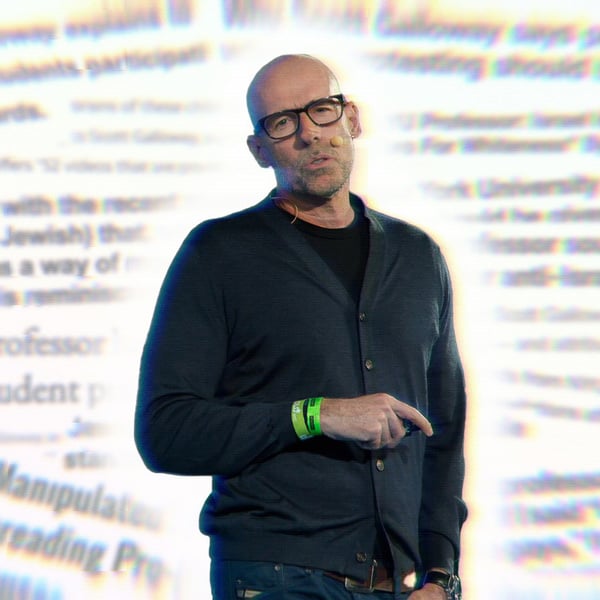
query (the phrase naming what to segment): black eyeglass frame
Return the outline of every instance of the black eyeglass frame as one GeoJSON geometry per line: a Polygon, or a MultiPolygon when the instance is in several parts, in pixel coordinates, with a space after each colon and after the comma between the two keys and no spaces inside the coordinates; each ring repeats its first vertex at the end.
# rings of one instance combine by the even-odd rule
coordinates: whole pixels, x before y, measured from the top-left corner
{"type": "Polygon", "coordinates": [[[269,138],[277,140],[285,139],[297,133],[300,126],[300,114],[304,112],[313,123],[320,127],[327,126],[337,122],[342,118],[347,101],[343,94],[337,94],[326,97],[317,99],[310,102],[302,108],[294,109],[288,109],[267,115],[258,120],[255,126],[255,134],[258,134],[260,130],[264,131],[269,138]],[[341,107],[340,115],[332,121],[325,123],[319,123],[315,122],[308,112],[311,107],[324,101],[334,99],[340,101],[341,107]],[[266,129],[265,124],[267,120],[280,116],[285,115],[290,113],[295,113],[297,117],[296,126],[294,131],[281,137],[272,136],[266,129]]]}

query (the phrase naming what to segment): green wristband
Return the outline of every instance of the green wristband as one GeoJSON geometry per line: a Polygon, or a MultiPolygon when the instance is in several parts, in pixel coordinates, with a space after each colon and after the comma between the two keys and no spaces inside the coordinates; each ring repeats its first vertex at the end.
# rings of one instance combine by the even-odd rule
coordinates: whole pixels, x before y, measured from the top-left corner
{"type": "Polygon", "coordinates": [[[292,424],[296,434],[300,440],[305,440],[314,436],[308,430],[304,416],[304,405],[307,400],[297,400],[292,405],[291,414],[292,424]]]}
{"type": "Polygon", "coordinates": [[[314,398],[308,398],[306,425],[310,434],[317,436],[322,434],[320,423],[320,414],[321,404],[323,400],[323,397],[316,397],[314,398]]]}

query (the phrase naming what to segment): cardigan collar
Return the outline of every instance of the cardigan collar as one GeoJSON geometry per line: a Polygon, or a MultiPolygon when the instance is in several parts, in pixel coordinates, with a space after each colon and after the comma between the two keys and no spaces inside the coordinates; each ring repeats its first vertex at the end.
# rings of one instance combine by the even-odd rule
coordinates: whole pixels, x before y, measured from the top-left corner
{"type": "MultiPolygon", "coordinates": [[[[319,281],[330,293],[345,303],[352,301],[348,292],[321,257],[306,241],[303,235],[291,222],[289,214],[276,207],[272,199],[273,189],[261,202],[254,207],[259,217],[270,228],[275,231],[282,241],[304,264],[308,269],[313,277],[319,281]],[[331,277],[323,277],[324,272],[331,274],[331,277]]],[[[371,304],[375,297],[382,272],[385,244],[384,231],[377,212],[369,209],[358,195],[351,193],[350,200],[354,209],[361,212],[369,222],[369,250],[361,292],[359,306],[360,310],[371,304]]]]}

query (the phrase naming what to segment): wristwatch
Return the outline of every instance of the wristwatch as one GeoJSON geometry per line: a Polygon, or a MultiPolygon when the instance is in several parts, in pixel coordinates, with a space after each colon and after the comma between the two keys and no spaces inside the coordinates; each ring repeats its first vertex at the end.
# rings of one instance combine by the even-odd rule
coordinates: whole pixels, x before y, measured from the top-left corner
{"type": "Polygon", "coordinates": [[[424,576],[421,583],[421,587],[428,583],[442,587],[446,593],[448,600],[461,600],[462,598],[461,583],[458,575],[437,571],[428,571],[424,576]]]}

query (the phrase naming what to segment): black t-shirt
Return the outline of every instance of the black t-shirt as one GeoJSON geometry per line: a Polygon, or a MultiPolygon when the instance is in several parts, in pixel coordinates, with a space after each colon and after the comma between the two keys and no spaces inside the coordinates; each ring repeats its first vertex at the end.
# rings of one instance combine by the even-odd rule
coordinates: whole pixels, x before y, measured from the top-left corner
{"type": "Polygon", "coordinates": [[[369,230],[368,221],[361,212],[355,210],[355,217],[351,224],[346,227],[333,229],[320,227],[297,218],[294,223],[310,244],[338,277],[358,305],[369,248],[369,230]]]}

